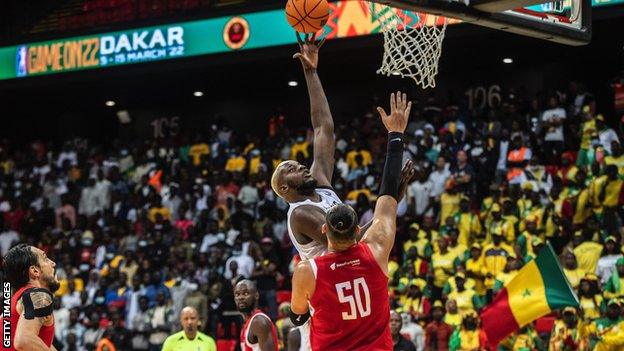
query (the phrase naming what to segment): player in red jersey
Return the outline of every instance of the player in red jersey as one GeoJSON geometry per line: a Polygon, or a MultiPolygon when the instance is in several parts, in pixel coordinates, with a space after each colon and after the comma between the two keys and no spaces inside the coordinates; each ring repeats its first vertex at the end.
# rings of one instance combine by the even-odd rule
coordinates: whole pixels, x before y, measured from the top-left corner
{"type": "Polygon", "coordinates": [[[243,316],[245,322],[241,331],[240,340],[241,351],[278,351],[278,345],[277,330],[269,317],[257,308],[259,296],[255,283],[249,280],[242,280],[235,286],[234,293],[235,302],[238,310],[243,316]]]}
{"type": "Polygon", "coordinates": [[[52,293],[59,288],[59,282],[55,273],[55,263],[47,257],[43,250],[24,244],[19,244],[8,251],[4,258],[3,270],[8,283],[10,283],[13,294],[11,298],[10,317],[3,319],[3,325],[8,320],[10,324],[10,341],[6,344],[3,340],[3,350],[45,351],[56,350],[52,343],[54,336],[53,297],[52,293]]]}
{"type": "MultiPolygon", "coordinates": [[[[388,117],[383,109],[377,108],[388,133],[388,151],[372,224],[360,242],[355,241],[360,231],[356,212],[348,205],[340,204],[331,208],[325,216],[326,222],[322,228],[328,239],[328,253],[310,260],[300,262],[295,269],[292,282],[293,288],[290,317],[295,325],[301,325],[311,317],[311,345],[313,351],[350,350],[392,350],[393,344],[389,327],[390,309],[388,299],[388,259],[395,239],[397,205],[403,148],[403,133],[406,127],[411,106],[405,94],[398,93],[390,97],[391,113],[388,117]]],[[[407,172],[414,173],[413,168],[408,168],[407,172]]]]}

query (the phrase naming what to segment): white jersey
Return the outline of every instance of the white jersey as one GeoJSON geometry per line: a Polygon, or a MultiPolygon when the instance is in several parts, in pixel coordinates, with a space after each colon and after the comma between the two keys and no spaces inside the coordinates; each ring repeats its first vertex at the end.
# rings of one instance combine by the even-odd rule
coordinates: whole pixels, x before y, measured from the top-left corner
{"type": "Polygon", "coordinates": [[[313,206],[321,209],[325,213],[332,207],[337,204],[341,204],[342,202],[334,191],[329,188],[318,188],[314,190],[320,197],[320,201],[316,202],[309,200],[294,203],[290,203],[287,216],[288,233],[292,242],[296,248],[302,260],[312,259],[325,253],[327,248],[324,244],[313,241],[306,244],[302,244],[298,243],[294,235],[290,219],[291,218],[291,214],[297,207],[304,206],[313,206]]]}

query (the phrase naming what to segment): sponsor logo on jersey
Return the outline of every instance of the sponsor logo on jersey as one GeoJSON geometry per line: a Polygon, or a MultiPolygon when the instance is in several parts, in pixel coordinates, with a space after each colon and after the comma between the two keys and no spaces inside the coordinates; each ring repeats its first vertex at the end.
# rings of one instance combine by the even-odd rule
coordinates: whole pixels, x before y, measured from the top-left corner
{"type": "Polygon", "coordinates": [[[360,259],[355,259],[357,260],[354,260],[338,263],[335,262],[330,265],[330,268],[333,270],[337,269],[335,268],[340,268],[346,266],[355,266],[360,265],[360,259]]]}

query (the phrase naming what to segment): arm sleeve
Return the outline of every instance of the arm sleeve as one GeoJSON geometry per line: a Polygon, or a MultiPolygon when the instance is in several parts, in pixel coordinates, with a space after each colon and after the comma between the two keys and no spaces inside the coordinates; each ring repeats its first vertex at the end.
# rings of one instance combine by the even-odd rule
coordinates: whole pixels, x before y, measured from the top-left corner
{"type": "Polygon", "coordinates": [[[388,195],[398,200],[399,183],[403,154],[403,133],[391,132],[388,135],[388,142],[386,158],[383,171],[382,180],[379,189],[379,196],[388,195]]]}
{"type": "Polygon", "coordinates": [[[33,288],[26,291],[22,296],[22,301],[24,308],[24,317],[30,321],[36,317],[45,317],[51,315],[53,311],[53,304],[54,298],[52,294],[49,290],[41,288],[33,288]]]}

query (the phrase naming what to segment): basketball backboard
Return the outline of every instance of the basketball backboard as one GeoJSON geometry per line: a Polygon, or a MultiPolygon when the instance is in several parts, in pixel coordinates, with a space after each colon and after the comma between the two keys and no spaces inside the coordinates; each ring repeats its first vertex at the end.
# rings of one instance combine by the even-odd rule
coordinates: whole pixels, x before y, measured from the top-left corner
{"type": "Polygon", "coordinates": [[[459,19],[464,22],[556,42],[568,45],[587,45],[591,39],[591,0],[563,0],[551,2],[546,2],[542,0],[388,0],[371,0],[379,3],[402,9],[459,19]]]}

